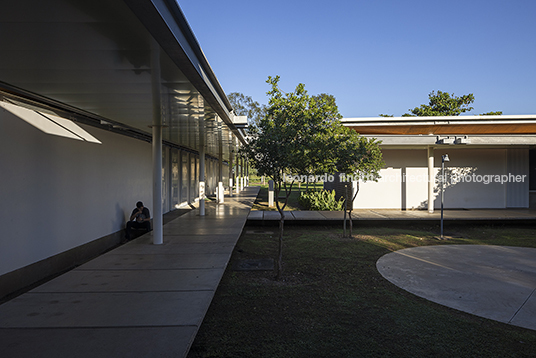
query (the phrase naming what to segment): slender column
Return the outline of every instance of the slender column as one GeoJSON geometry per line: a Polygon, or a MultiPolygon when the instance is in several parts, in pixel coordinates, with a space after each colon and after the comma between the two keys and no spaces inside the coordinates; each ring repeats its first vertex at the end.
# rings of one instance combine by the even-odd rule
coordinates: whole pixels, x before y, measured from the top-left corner
{"type": "Polygon", "coordinates": [[[433,214],[434,210],[434,196],[433,196],[435,180],[434,175],[434,148],[432,147],[428,147],[427,151],[428,157],[428,212],[433,214]]]}
{"type": "Polygon", "coordinates": [[[241,190],[240,186],[241,180],[241,162],[240,157],[237,153],[236,159],[237,163],[236,164],[236,194],[239,194],[241,190]]]}
{"type": "Polygon", "coordinates": [[[222,125],[218,118],[218,143],[219,148],[218,171],[218,180],[217,199],[218,203],[224,203],[224,197],[223,174],[223,148],[222,139],[223,141],[222,134],[222,125]]]}
{"type": "Polygon", "coordinates": [[[244,180],[245,172],[244,163],[244,159],[241,155],[240,160],[240,164],[241,162],[240,169],[240,173],[241,171],[240,178],[240,190],[243,191],[244,189],[244,180]]]}
{"type": "Polygon", "coordinates": [[[246,187],[249,187],[250,177],[249,178],[250,172],[250,164],[248,160],[246,158],[246,163],[247,173],[246,177],[247,179],[246,183],[246,187]]]}
{"type": "Polygon", "coordinates": [[[198,107],[199,139],[199,157],[200,161],[199,166],[199,204],[200,216],[205,216],[205,135],[204,110],[203,98],[199,94],[198,99],[198,107]]]}
{"type": "Polygon", "coordinates": [[[234,166],[233,160],[232,145],[230,145],[229,150],[229,196],[232,197],[233,197],[233,164],[234,166]]]}
{"type": "Polygon", "coordinates": [[[161,110],[160,81],[161,77],[160,70],[160,46],[153,40],[151,46],[151,74],[153,109],[152,134],[153,173],[153,244],[157,245],[163,243],[163,221],[162,198],[162,119],[161,110]]]}

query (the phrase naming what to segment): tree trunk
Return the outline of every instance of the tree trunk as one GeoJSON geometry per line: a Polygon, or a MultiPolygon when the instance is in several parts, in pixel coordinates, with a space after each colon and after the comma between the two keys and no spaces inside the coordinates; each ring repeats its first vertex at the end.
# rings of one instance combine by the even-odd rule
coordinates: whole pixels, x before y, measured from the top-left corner
{"type": "Polygon", "coordinates": [[[352,231],[353,227],[352,212],[353,208],[353,204],[356,198],[359,191],[359,183],[357,183],[357,186],[356,191],[352,198],[351,205],[349,211],[350,229],[349,228],[350,233],[350,237],[352,237],[353,233],[352,231]]]}
{"type": "Polygon", "coordinates": [[[284,215],[283,211],[280,210],[279,212],[281,216],[279,224],[278,256],[277,258],[276,267],[276,272],[275,279],[278,280],[280,279],[282,272],[282,264],[283,244],[284,222],[284,215]]]}

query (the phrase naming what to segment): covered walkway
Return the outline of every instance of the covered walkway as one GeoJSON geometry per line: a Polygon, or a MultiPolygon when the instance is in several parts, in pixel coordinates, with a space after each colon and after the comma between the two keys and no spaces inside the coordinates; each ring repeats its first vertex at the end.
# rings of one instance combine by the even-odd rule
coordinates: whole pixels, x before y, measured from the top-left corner
{"type": "Polygon", "coordinates": [[[186,356],[211,302],[258,192],[258,188],[252,187],[231,198],[225,197],[225,204],[207,203],[205,216],[199,216],[199,210],[194,210],[164,225],[164,244],[153,246],[150,232],[30,291],[0,306],[0,349],[5,357],[181,357],[186,356]]]}
{"type": "MultiPolygon", "coordinates": [[[[536,220],[536,211],[527,209],[477,209],[465,210],[444,210],[444,220],[450,222],[497,223],[501,222],[524,223],[536,220]]],[[[354,222],[368,223],[389,222],[402,222],[406,223],[419,222],[439,222],[441,217],[441,213],[438,209],[433,213],[423,210],[370,209],[353,209],[352,216],[354,222]]],[[[341,211],[286,211],[285,221],[297,222],[325,224],[342,222],[345,214],[341,211]]],[[[252,224],[279,220],[279,213],[276,211],[251,211],[248,217],[248,222],[252,224]]]]}

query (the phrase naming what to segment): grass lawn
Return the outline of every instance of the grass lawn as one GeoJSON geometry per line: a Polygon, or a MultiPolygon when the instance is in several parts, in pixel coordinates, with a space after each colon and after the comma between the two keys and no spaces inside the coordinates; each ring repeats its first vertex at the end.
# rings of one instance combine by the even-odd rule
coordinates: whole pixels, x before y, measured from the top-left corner
{"type": "Polygon", "coordinates": [[[461,244],[487,244],[536,247],[536,230],[528,227],[475,226],[453,228],[461,238],[445,241],[438,241],[432,238],[438,233],[428,227],[416,228],[355,228],[353,239],[342,238],[342,230],[331,227],[308,227],[287,225],[285,229],[284,272],[281,281],[273,281],[273,271],[233,271],[232,266],[239,259],[275,258],[277,249],[277,227],[246,227],[239,241],[210,308],[189,354],[189,358],[204,357],[450,357],[534,357],[536,353],[536,332],[478,317],[433,303],[404,291],[383,278],[376,269],[376,261],[383,255],[392,251],[415,246],[461,244]]]}

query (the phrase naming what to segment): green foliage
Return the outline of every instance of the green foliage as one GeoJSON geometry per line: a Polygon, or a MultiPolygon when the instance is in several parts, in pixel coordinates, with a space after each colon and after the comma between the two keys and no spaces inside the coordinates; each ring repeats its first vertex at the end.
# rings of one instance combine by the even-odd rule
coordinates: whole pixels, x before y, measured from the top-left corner
{"type": "Polygon", "coordinates": [[[299,198],[299,203],[305,210],[326,211],[339,211],[343,210],[344,198],[337,200],[335,197],[335,190],[329,191],[325,190],[317,191],[313,191],[309,190],[311,191],[302,192],[299,198]]]}
{"type": "Polygon", "coordinates": [[[501,111],[494,111],[496,112],[491,112],[483,113],[480,115],[501,115],[504,113],[501,111]]]}
{"type": "Polygon", "coordinates": [[[341,118],[333,96],[324,94],[313,96],[308,95],[303,84],[299,84],[294,92],[284,93],[278,88],[279,76],[274,78],[270,77],[267,82],[273,86],[268,93],[270,98],[266,113],[250,132],[251,139],[245,149],[248,157],[252,159],[259,175],[265,175],[273,179],[280,189],[284,187],[283,179],[285,174],[298,175],[314,175],[328,173],[343,172],[348,174],[365,173],[371,178],[377,177],[379,170],[383,164],[378,141],[359,136],[355,131],[343,126],[339,119],[341,118]]]}
{"type": "Polygon", "coordinates": [[[266,110],[265,106],[261,105],[250,97],[238,92],[233,92],[227,95],[227,96],[234,110],[234,113],[239,116],[247,116],[249,124],[255,125],[260,119],[263,115],[266,110]]]}
{"type": "Polygon", "coordinates": [[[383,117],[394,117],[394,115],[381,114],[378,116],[383,117]]]}
{"type": "Polygon", "coordinates": [[[473,107],[468,106],[474,102],[474,94],[469,94],[457,97],[446,92],[438,91],[432,91],[429,95],[429,105],[424,104],[419,107],[415,107],[414,109],[410,109],[411,114],[406,114],[402,116],[457,116],[465,112],[471,111],[473,107]]]}
{"type": "Polygon", "coordinates": [[[310,175],[335,172],[354,173],[360,170],[370,170],[373,178],[378,177],[381,165],[381,154],[377,141],[361,137],[354,131],[342,125],[340,115],[333,96],[324,94],[313,96],[308,95],[303,84],[299,84],[293,92],[285,93],[278,86],[280,77],[268,78],[267,82],[272,86],[268,93],[269,99],[268,106],[265,113],[254,127],[250,128],[248,141],[243,150],[245,156],[251,160],[259,175],[271,178],[275,183],[274,192],[276,198],[281,198],[280,192],[284,191],[284,202],[282,206],[276,200],[276,206],[280,214],[279,257],[277,261],[276,277],[280,277],[283,245],[284,210],[292,190],[293,182],[289,183],[285,182],[285,175],[310,175]]]}

